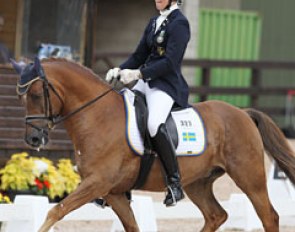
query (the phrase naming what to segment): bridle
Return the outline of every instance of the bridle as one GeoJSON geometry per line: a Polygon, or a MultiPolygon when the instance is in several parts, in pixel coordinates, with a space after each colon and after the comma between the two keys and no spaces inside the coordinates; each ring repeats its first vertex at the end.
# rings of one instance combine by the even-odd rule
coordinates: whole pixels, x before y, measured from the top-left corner
{"type": "Polygon", "coordinates": [[[42,81],[43,83],[44,110],[44,115],[40,115],[38,114],[25,116],[25,124],[35,129],[43,134],[48,135],[48,132],[42,128],[38,126],[33,124],[34,122],[39,121],[46,121],[48,129],[52,129],[56,125],[66,120],[94,103],[112,91],[115,91],[113,87],[104,92],[76,109],[70,112],[66,116],[61,116],[61,112],[63,111],[63,106],[58,114],[53,114],[53,109],[52,104],[50,98],[50,89],[55,94],[64,107],[64,103],[61,97],[58,93],[53,84],[47,79],[43,70],[40,70],[39,76],[24,84],[17,84],[17,88],[16,90],[18,95],[21,96],[26,94],[34,82],[38,81],[42,81]],[[22,92],[21,89],[26,89],[22,92]]]}

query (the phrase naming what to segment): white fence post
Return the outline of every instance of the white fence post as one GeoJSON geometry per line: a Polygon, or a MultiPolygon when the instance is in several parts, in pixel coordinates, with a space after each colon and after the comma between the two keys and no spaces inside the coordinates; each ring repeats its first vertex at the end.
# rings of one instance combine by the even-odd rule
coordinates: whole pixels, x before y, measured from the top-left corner
{"type": "Polygon", "coordinates": [[[47,214],[49,201],[47,197],[41,196],[21,195],[17,195],[15,199],[14,204],[17,206],[25,206],[24,211],[25,212],[16,212],[14,213],[18,213],[23,216],[23,218],[19,218],[19,220],[12,220],[8,221],[6,227],[5,232],[37,232],[40,226],[41,226],[45,219],[47,214]]]}
{"type": "Polygon", "coordinates": [[[276,163],[272,162],[269,173],[268,178],[267,186],[268,186],[269,195],[271,199],[279,199],[290,200],[295,201],[295,188],[292,184],[289,179],[286,178],[285,174],[281,171],[276,170],[276,163]]]}
{"type": "MultiPolygon", "coordinates": [[[[157,227],[155,214],[153,204],[152,198],[147,196],[143,196],[133,195],[132,197],[132,201],[131,206],[133,210],[135,217],[137,223],[141,232],[157,232],[157,227]]],[[[111,232],[120,232],[124,231],[122,224],[117,217],[116,218],[113,223],[111,230],[111,232]]]]}
{"type": "MultiPolygon", "coordinates": [[[[45,220],[47,213],[55,204],[49,204],[48,198],[41,196],[17,195],[13,204],[0,205],[0,221],[4,221],[7,222],[1,232],[37,232],[40,227],[45,220]]],[[[131,205],[134,212],[136,220],[141,232],[157,232],[157,227],[153,202],[151,197],[147,196],[140,196],[134,195],[131,205]]],[[[72,212],[63,219],[68,221],[83,220],[113,220],[114,222],[111,231],[124,231],[121,223],[117,217],[111,209],[111,208],[102,209],[91,203],[89,203],[72,212]]],[[[52,228],[49,232],[53,232],[52,228]]]]}
{"type": "Polygon", "coordinates": [[[227,205],[228,219],[221,227],[222,231],[229,228],[233,229],[241,229],[245,231],[250,231],[254,229],[259,229],[263,228],[261,223],[251,203],[245,194],[232,194],[229,200],[227,205]]]}

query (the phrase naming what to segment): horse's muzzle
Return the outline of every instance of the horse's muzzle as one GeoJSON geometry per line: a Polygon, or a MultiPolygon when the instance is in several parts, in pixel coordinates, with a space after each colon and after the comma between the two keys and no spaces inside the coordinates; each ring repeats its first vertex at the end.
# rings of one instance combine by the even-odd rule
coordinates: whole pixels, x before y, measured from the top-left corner
{"type": "Polygon", "coordinates": [[[32,128],[30,131],[32,133],[26,134],[26,135],[25,139],[26,143],[34,148],[40,148],[41,146],[45,146],[48,142],[49,140],[48,135],[48,131],[44,129],[38,130],[32,128]]]}

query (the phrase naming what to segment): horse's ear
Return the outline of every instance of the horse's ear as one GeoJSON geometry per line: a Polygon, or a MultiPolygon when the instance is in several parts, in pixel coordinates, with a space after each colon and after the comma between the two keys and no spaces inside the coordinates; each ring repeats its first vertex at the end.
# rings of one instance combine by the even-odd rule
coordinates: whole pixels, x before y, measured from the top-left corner
{"type": "Polygon", "coordinates": [[[41,62],[40,59],[36,56],[34,59],[34,67],[37,71],[41,66],[41,62]]]}
{"type": "Polygon", "coordinates": [[[38,74],[41,78],[44,77],[45,77],[45,75],[43,69],[41,65],[41,63],[40,59],[36,56],[34,60],[34,68],[37,72],[38,74]]]}
{"type": "Polygon", "coordinates": [[[10,61],[13,67],[19,75],[20,73],[21,75],[21,73],[24,68],[24,66],[18,63],[13,59],[10,59],[10,61]]]}

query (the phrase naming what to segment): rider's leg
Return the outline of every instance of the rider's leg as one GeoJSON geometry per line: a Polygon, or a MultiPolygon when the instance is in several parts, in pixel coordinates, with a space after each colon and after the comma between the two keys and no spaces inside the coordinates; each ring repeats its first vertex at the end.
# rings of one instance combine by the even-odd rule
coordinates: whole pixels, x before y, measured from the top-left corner
{"type": "Polygon", "coordinates": [[[146,87],[146,83],[141,79],[139,80],[138,80],[136,84],[133,86],[132,90],[135,90],[140,91],[140,92],[145,94],[146,90],[145,92],[146,87]]]}
{"type": "Polygon", "coordinates": [[[155,137],[152,137],[152,142],[155,149],[162,163],[167,176],[168,193],[164,201],[167,206],[172,206],[176,204],[176,202],[184,198],[184,196],[181,185],[180,180],[180,176],[178,168],[178,165],[174,148],[170,137],[167,131],[165,124],[161,124],[159,128],[158,132],[155,137]]]}
{"type": "Polygon", "coordinates": [[[173,99],[169,95],[162,91],[157,89],[150,89],[146,92],[146,96],[149,112],[148,123],[148,127],[152,140],[153,146],[157,153],[160,159],[166,173],[167,178],[168,192],[164,202],[167,206],[171,206],[176,204],[176,202],[184,198],[184,195],[181,187],[179,170],[174,147],[171,139],[168,133],[166,128],[165,123],[169,114],[174,103],[173,99]]]}

